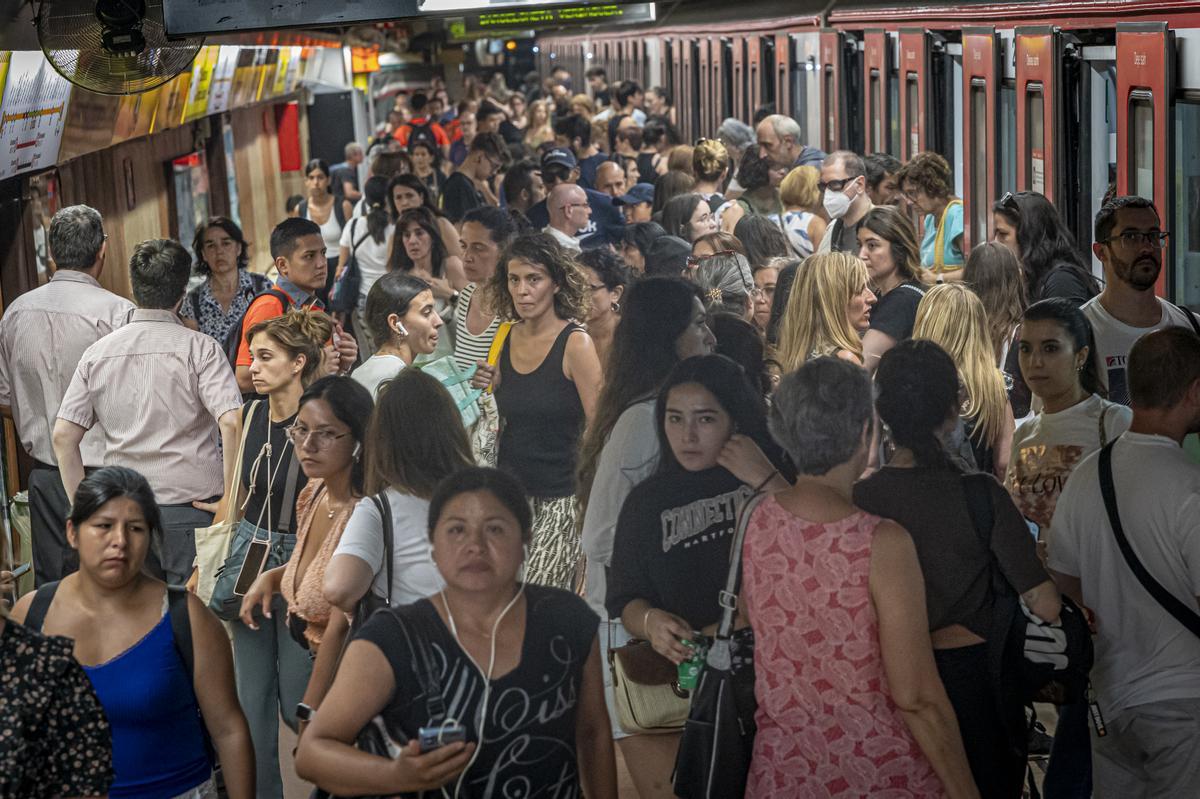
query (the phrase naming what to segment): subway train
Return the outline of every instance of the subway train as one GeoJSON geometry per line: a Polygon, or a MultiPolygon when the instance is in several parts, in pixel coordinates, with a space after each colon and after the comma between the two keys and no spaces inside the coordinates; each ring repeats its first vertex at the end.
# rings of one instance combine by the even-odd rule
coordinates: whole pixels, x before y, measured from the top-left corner
{"type": "Polygon", "coordinates": [[[604,67],[610,80],[629,79],[668,89],[675,102],[678,126],[685,141],[712,134],[725,116],[748,120],[767,103],[798,120],[808,142],[827,151],[887,152],[903,160],[924,149],[942,153],[955,169],[958,192],[965,204],[965,235],[968,247],[990,238],[993,203],[1007,192],[1033,189],[1053,200],[1084,250],[1092,243],[1092,220],[1108,190],[1153,198],[1172,237],[1157,292],[1181,304],[1200,309],[1200,9],[1187,2],[1127,0],[1073,0],[1055,3],[930,4],[832,8],[827,15],[735,20],[719,23],[631,27],[580,35],[546,35],[538,39],[539,69],[562,63],[577,76],[592,66],[604,67]]]}

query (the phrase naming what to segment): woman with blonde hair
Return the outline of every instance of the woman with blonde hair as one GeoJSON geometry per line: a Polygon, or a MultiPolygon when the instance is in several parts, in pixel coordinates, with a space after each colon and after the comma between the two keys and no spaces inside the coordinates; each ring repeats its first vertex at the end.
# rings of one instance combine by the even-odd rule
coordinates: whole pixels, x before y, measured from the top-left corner
{"type": "MultiPolygon", "coordinates": [[[[961,415],[970,452],[979,471],[990,473],[1003,480],[1007,467],[1015,424],[1007,396],[1005,378],[995,362],[986,312],[978,296],[966,284],[947,283],[931,288],[919,304],[912,338],[930,340],[942,347],[956,363],[965,394],[961,409],[961,415]]],[[[965,457],[968,451],[960,446],[961,454],[965,457]]]]}
{"type": "Polygon", "coordinates": [[[870,288],[866,265],[858,258],[847,253],[836,252],[816,254],[807,259],[799,270],[780,325],[778,340],[778,354],[785,373],[793,371],[811,358],[831,355],[863,365],[863,349],[861,336],[869,326],[871,309],[876,300],[870,288]]]}
{"type": "Polygon", "coordinates": [[[819,246],[827,225],[825,219],[816,213],[821,206],[821,193],[818,187],[821,172],[814,166],[798,166],[784,176],[779,188],[779,198],[784,210],[782,221],[790,243],[795,252],[802,257],[812,255],[819,246]]]}
{"type": "Polygon", "coordinates": [[[573,96],[570,100],[570,112],[583,117],[590,122],[596,112],[593,100],[585,94],[581,93],[573,96]]]}
{"type": "Polygon", "coordinates": [[[703,138],[696,143],[692,153],[692,172],[695,179],[693,190],[709,202],[711,208],[714,212],[725,202],[722,192],[728,174],[730,159],[727,148],[719,140],[703,138]]]}
{"type": "Polygon", "coordinates": [[[554,140],[554,133],[550,117],[550,110],[547,102],[539,100],[530,103],[527,109],[524,136],[524,142],[530,151],[535,151],[545,142],[554,140]]]}

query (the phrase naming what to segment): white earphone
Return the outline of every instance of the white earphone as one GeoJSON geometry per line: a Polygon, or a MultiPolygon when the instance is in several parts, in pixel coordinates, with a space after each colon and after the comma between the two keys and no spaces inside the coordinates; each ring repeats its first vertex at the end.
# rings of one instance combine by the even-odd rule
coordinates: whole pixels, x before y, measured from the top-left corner
{"type": "Polygon", "coordinates": [[[401,322],[397,322],[395,328],[397,333],[402,336],[407,336],[408,332],[404,325],[401,322]]]}

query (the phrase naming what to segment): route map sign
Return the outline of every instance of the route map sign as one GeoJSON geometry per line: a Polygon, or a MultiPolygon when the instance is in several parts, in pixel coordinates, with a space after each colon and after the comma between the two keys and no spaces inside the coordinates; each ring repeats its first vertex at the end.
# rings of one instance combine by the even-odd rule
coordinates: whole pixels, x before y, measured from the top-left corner
{"type": "Polygon", "coordinates": [[[3,93],[0,102],[0,180],[22,173],[53,166],[56,162],[65,122],[67,107],[71,93],[71,85],[51,67],[40,51],[17,51],[0,55],[7,63],[7,69],[0,67],[0,89],[3,93]]]}

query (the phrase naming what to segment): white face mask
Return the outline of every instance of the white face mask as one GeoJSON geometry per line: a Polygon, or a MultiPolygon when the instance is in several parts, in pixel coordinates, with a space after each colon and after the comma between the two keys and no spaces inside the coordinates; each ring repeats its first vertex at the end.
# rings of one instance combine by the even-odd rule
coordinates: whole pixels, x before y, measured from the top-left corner
{"type": "Polygon", "coordinates": [[[852,198],[846,194],[845,190],[836,192],[828,188],[824,193],[823,202],[823,206],[831,220],[839,219],[847,213],[852,203],[852,198]]]}

